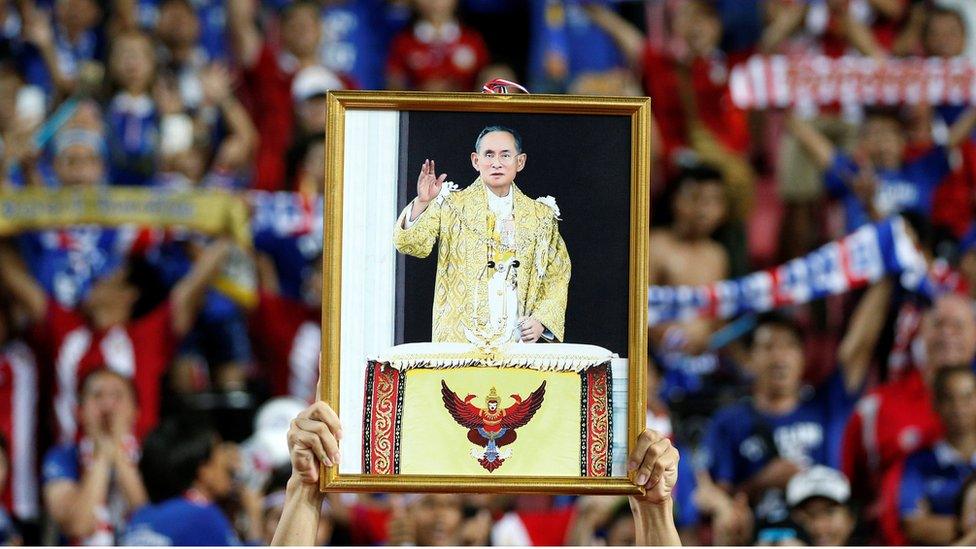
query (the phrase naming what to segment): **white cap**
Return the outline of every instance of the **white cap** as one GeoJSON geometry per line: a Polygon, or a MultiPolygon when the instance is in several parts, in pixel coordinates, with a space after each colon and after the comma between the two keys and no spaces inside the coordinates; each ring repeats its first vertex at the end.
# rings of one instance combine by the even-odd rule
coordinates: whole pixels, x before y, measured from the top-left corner
{"type": "Polygon", "coordinates": [[[290,397],[278,397],[270,400],[260,407],[255,417],[254,424],[254,432],[249,441],[249,446],[256,446],[256,450],[260,449],[271,463],[272,468],[289,462],[289,458],[287,442],[287,433],[292,419],[305,409],[306,405],[302,400],[290,397]]]}
{"type": "Polygon", "coordinates": [[[837,470],[822,465],[818,465],[794,475],[790,480],[786,489],[786,500],[789,507],[794,507],[813,497],[822,497],[843,504],[848,502],[851,492],[850,483],[844,474],[837,470]]]}
{"type": "Polygon", "coordinates": [[[292,86],[293,101],[298,102],[304,101],[316,96],[323,95],[330,90],[335,89],[343,89],[344,85],[335,73],[321,66],[309,66],[298,72],[293,81],[292,86]]]}

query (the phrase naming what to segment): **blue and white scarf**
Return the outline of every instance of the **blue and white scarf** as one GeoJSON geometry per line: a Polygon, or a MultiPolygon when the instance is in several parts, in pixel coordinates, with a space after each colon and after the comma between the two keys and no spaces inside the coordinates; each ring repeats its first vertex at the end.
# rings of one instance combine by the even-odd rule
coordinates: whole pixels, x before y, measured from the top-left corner
{"type": "Polygon", "coordinates": [[[725,319],[752,312],[762,312],[786,306],[801,304],[832,295],[837,295],[866,286],[888,275],[898,274],[902,285],[908,290],[929,294],[925,260],[906,231],[906,222],[900,217],[893,217],[861,228],[839,240],[828,243],[806,255],[771,269],[760,271],[733,280],[724,280],[701,286],[650,286],[648,325],[699,318],[725,319]]]}

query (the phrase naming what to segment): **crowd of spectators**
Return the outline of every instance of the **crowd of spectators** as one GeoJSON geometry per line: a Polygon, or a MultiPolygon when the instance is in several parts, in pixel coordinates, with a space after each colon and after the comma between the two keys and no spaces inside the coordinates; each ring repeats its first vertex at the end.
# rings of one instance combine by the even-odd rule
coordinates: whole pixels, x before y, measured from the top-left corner
{"type": "MultiPolygon", "coordinates": [[[[875,221],[903,213],[942,291],[923,299],[887,278],[863,290],[747,319],[744,337],[724,336],[743,319],[674,322],[649,327],[648,426],[672,438],[683,454],[675,498],[676,523],[685,542],[716,545],[974,544],[976,535],[976,109],[955,105],[909,105],[884,109],[847,103],[808,109],[741,110],[730,98],[731,69],[755,54],[944,58],[976,62],[976,1],[957,0],[0,0],[0,191],[110,186],[222,190],[248,197],[254,248],[246,253],[229,238],[174,229],[85,225],[26,231],[0,240],[0,541],[11,544],[182,544],[269,543],[281,514],[290,467],[283,437],[290,421],[313,398],[319,354],[326,92],[339,89],[477,91],[493,77],[522,82],[531,92],[647,96],[653,99],[653,167],[649,269],[651,285],[700,285],[775,266],[875,221]],[[252,281],[257,298],[247,301],[226,290],[226,281],[252,281]]],[[[373,545],[633,544],[636,534],[626,499],[615,497],[329,494],[318,533],[320,543],[373,545]]]]}

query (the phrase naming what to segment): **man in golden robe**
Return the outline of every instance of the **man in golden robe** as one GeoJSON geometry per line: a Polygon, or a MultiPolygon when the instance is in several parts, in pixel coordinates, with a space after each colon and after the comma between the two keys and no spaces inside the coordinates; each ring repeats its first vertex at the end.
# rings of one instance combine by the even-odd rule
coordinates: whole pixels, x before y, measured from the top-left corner
{"type": "Polygon", "coordinates": [[[437,241],[438,259],[433,308],[432,340],[436,342],[519,341],[563,341],[568,287],[571,265],[566,246],[558,230],[558,208],[551,196],[532,201],[514,183],[515,175],[524,168],[527,156],[522,150],[521,139],[513,129],[489,125],[477,138],[470,162],[480,176],[467,188],[456,192],[452,182],[445,183],[446,174],[436,175],[434,161],[425,160],[418,181],[418,195],[401,213],[394,230],[394,244],[400,252],[420,258],[428,257],[437,241]]]}

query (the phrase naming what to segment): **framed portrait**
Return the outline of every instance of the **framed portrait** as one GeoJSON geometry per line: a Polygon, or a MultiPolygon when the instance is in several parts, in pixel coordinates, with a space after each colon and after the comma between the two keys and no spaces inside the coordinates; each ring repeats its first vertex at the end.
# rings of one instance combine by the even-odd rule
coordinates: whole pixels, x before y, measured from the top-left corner
{"type": "Polygon", "coordinates": [[[647,253],[650,165],[650,99],[638,98],[397,92],[329,92],[327,123],[321,393],[339,414],[343,427],[340,465],[323,469],[322,488],[329,491],[468,491],[637,494],[626,470],[628,451],[646,425],[645,378],[647,363],[647,253]]]}

